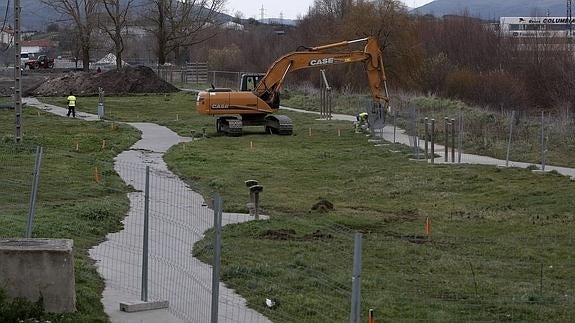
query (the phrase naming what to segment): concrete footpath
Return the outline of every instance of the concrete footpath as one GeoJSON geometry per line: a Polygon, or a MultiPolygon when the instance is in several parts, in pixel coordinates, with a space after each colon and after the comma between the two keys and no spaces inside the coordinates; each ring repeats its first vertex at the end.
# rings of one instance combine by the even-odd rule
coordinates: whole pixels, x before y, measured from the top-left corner
{"type": "MultiPolygon", "coordinates": [[[[163,160],[164,153],[172,146],[181,142],[191,141],[191,138],[181,137],[168,128],[149,123],[128,123],[142,132],[142,139],[116,157],[114,167],[124,182],[134,187],[136,191],[128,194],[130,201],[130,210],[124,220],[124,230],[107,235],[106,241],[90,250],[90,256],[95,260],[99,271],[106,283],[102,301],[104,307],[112,322],[209,322],[211,298],[211,267],[192,257],[191,251],[194,244],[202,238],[203,232],[211,227],[213,222],[213,211],[205,207],[205,202],[202,196],[194,192],[182,181],[169,171],[163,160]],[[162,228],[150,231],[150,245],[161,251],[161,259],[151,258],[150,280],[152,284],[149,300],[169,300],[170,310],[165,309],[133,313],[126,313],[119,310],[119,302],[134,302],[140,299],[139,276],[141,257],[133,254],[141,247],[142,235],[142,212],[138,207],[142,206],[144,183],[142,172],[133,169],[144,169],[146,165],[154,170],[154,176],[163,176],[170,181],[170,188],[173,192],[166,201],[166,195],[150,196],[150,214],[170,214],[169,221],[150,217],[150,227],[154,227],[153,221],[162,228]],[[185,201],[186,205],[171,205],[170,201],[185,201]],[[191,229],[194,233],[173,234],[191,229]],[[159,285],[165,285],[153,287],[154,281],[159,285]]],[[[219,315],[219,322],[270,322],[266,317],[247,307],[245,300],[220,282],[219,315]]],[[[66,117],[67,109],[42,103],[33,98],[25,98],[27,104],[57,115],[66,117]]],[[[252,220],[254,218],[244,214],[224,213],[222,221],[224,225],[252,220]]],[[[96,115],[85,113],[77,113],[77,119],[92,121],[100,120],[96,115]]],[[[152,192],[162,191],[163,187],[151,187],[152,192]]],[[[150,183],[161,183],[162,179],[150,183]]]]}
{"type": "MultiPolygon", "coordinates": [[[[496,166],[505,166],[506,161],[486,156],[463,153],[461,155],[461,162],[467,164],[493,165],[496,166]]],[[[545,172],[554,170],[563,175],[575,178],[575,169],[573,168],[545,165],[545,172]]],[[[411,146],[409,136],[405,134],[403,129],[396,128],[395,139],[396,142],[404,145],[411,146]]],[[[434,163],[440,164],[444,163],[444,152],[445,146],[437,144],[435,146],[435,154],[441,156],[434,159],[434,163]]],[[[383,128],[383,139],[390,142],[393,142],[394,136],[393,126],[387,126],[383,128]]],[[[340,114],[332,114],[332,120],[350,121],[352,122],[357,120],[355,116],[340,114]]],[[[537,164],[513,161],[509,161],[509,167],[525,168],[532,166],[541,167],[537,164]]],[[[303,110],[285,107],[281,107],[282,110],[304,113],[314,114],[319,115],[319,112],[303,110]]],[[[420,147],[424,150],[424,142],[420,140],[420,147]]],[[[457,157],[457,150],[456,152],[456,159],[457,157]]]]}

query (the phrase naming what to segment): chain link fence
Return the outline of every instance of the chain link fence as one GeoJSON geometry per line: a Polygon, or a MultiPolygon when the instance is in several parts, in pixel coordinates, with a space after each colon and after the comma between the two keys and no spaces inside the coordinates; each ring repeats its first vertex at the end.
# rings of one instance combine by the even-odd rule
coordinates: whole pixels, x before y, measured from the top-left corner
{"type": "Polygon", "coordinates": [[[25,236],[27,228],[27,219],[29,214],[32,209],[31,204],[31,193],[33,189],[35,163],[37,146],[26,144],[15,144],[12,138],[3,138],[4,142],[0,144],[0,185],[1,189],[0,202],[2,206],[0,209],[0,236],[8,236],[14,231],[21,233],[21,237],[25,236]]]}

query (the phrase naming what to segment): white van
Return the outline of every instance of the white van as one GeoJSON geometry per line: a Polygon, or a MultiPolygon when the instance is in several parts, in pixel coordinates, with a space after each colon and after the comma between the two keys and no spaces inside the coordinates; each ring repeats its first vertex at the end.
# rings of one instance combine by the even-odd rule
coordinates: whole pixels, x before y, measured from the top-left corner
{"type": "Polygon", "coordinates": [[[34,54],[32,53],[21,53],[20,58],[21,56],[21,66],[24,67],[26,62],[35,58],[34,54]]]}

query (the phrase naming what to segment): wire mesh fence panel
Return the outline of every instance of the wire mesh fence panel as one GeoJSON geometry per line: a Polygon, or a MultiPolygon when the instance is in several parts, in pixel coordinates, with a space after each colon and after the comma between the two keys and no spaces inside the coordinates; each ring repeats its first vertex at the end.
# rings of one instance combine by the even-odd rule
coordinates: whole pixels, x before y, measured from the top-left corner
{"type": "MultiPolygon", "coordinates": [[[[256,221],[240,226],[224,227],[222,237],[222,260],[221,279],[223,283],[237,291],[246,298],[248,306],[262,314],[242,312],[241,307],[233,305],[226,309],[220,309],[221,317],[239,317],[241,322],[316,322],[325,321],[333,322],[346,321],[349,315],[349,306],[351,295],[351,280],[353,249],[353,233],[328,222],[315,224],[297,219],[281,219],[281,223],[269,224],[265,221],[256,221]],[[240,238],[247,231],[253,238],[248,240],[240,238]],[[321,257],[310,256],[319,250],[325,250],[321,257]]],[[[212,255],[208,245],[199,245],[196,250],[199,257],[208,260],[212,255]]],[[[223,289],[220,293],[220,302],[235,298],[235,294],[223,289]]]]}
{"type": "MultiPolygon", "coordinates": [[[[556,239],[515,239],[516,244],[527,246],[528,252],[518,252],[514,243],[510,245],[506,238],[469,238],[441,236],[432,238],[423,235],[377,234],[368,237],[364,246],[363,297],[363,308],[374,308],[378,316],[386,321],[446,321],[455,322],[468,321],[479,322],[510,321],[519,322],[567,321],[574,316],[575,298],[573,294],[575,287],[570,281],[570,268],[574,266],[573,259],[546,256],[544,250],[556,243],[556,239]],[[386,259],[383,267],[377,259],[386,259]]],[[[573,247],[573,240],[560,242],[561,247],[573,247]]]]}
{"type": "Polygon", "coordinates": [[[0,199],[3,207],[0,210],[0,237],[23,237],[26,231],[26,223],[30,205],[30,195],[32,191],[32,186],[37,146],[28,144],[17,144],[11,141],[5,142],[0,143],[0,199]]]}
{"type": "MultiPolygon", "coordinates": [[[[134,164],[116,161],[114,169],[133,191],[128,194],[130,206],[121,231],[109,234],[106,241],[91,250],[90,255],[96,260],[98,269],[106,283],[104,298],[108,295],[125,298],[127,302],[140,300],[155,301],[169,301],[169,311],[182,320],[189,322],[209,322],[211,318],[212,294],[212,258],[200,260],[194,257],[196,243],[204,238],[204,232],[213,232],[214,213],[211,200],[206,201],[186,184],[166,169],[164,165],[157,165],[149,170],[148,185],[146,185],[146,164],[134,164]],[[144,244],[145,218],[146,210],[149,214],[147,256],[147,273],[144,264],[145,250],[144,244]]],[[[219,284],[219,322],[268,322],[267,318],[250,308],[243,298],[223,284],[219,284]]],[[[223,213],[223,224],[243,222],[253,218],[242,214],[223,213]]],[[[213,249],[213,239],[206,239],[207,249],[213,249]]]]}
{"type": "Polygon", "coordinates": [[[210,321],[211,267],[192,257],[192,250],[194,243],[202,238],[205,230],[212,226],[214,212],[202,205],[202,198],[192,191],[188,186],[165,169],[150,169],[148,190],[146,190],[146,166],[116,163],[115,170],[136,191],[129,193],[130,210],[124,221],[124,230],[109,235],[107,241],[93,249],[91,253],[92,257],[98,261],[98,266],[108,286],[130,291],[131,295],[124,295],[134,300],[143,298],[152,301],[169,300],[169,310],[183,320],[194,322],[210,321]],[[149,217],[147,267],[143,265],[144,239],[144,217],[147,210],[149,217]]]}
{"type": "Polygon", "coordinates": [[[245,73],[243,72],[216,71],[208,71],[208,83],[209,85],[213,84],[217,88],[229,88],[233,90],[240,90],[241,75],[245,73]]]}

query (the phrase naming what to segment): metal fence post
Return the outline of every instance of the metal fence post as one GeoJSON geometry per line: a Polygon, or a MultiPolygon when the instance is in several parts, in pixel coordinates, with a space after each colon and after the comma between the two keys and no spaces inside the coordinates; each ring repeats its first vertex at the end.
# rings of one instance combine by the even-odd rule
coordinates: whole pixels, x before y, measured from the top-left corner
{"type": "Polygon", "coordinates": [[[541,170],[544,171],[545,171],[545,112],[541,111],[541,170]]]}
{"type": "Polygon", "coordinates": [[[512,137],[513,129],[513,125],[515,117],[515,112],[513,109],[510,123],[510,127],[508,143],[507,147],[506,160],[506,167],[510,166],[509,165],[509,158],[511,146],[512,137]]]}
{"type": "Polygon", "coordinates": [[[351,307],[350,318],[349,323],[360,323],[361,305],[361,272],[362,268],[361,266],[362,258],[361,260],[362,252],[362,234],[358,232],[354,237],[354,248],[353,269],[352,284],[351,307]]]}
{"type": "Polygon", "coordinates": [[[40,174],[43,152],[43,147],[39,146],[36,149],[36,154],[34,170],[33,177],[32,190],[30,198],[28,218],[27,222],[27,226],[25,236],[27,238],[32,238],[32,229],[36,208],[37,193],[38,189],[40,174]]]}
{"type": "Polygon", "coordinates": [[[458,133],[458,163],[461,163],[462,151],[463,131],[463,117],[461,107],[459,113],[458,133]]]}
{"type": "Polygon", "coordinates": [[[451,151],[451,162],[454,163],[455,163],[455,119],[451,119],[451,140],[452,144],[451,151]]]}
{"type": "Polygon", "coordinates": [[[144,217],[143,240],[142,263],[142,271],[141,294],[141,301],[146,302],[148,301],[148,256],[149,220],[149,204],[150,182],[150,167],[146,166],[145,188],[144,201],[144,217]]]}
{"type": "Polygon", "coordinates": [[[221,235],[222,221],[223,199],[217,194],[214,199],[214,218],[213,257],[212,282],[211,316],[211,323],[218,323],[219,296],[219,277],[220,273],[221,251],[221,235]]]}
{"type": "Polygon", "coordinates": [[[445,149],[444,156],[444,161],[447,162],[448,162],[448,155],[449,137],[449,118],[445,116],[444,121],[445,140],[445,144],[444,151],[445,149]]]}
{"type": "Polygon", "coordinates": [[[428,145],[429,129],[429,125],[428,123],[429,121],[427,117],[425,117],[424,120],[424,129],[425,135],[424,133],[425,139],[425,144],[424,151],[426,162],[429,157],[428,150],[428,145]]]}
{"type": "Polygon", "coordinates": [[[430,138],[431,144],[430,142],[431,148],[431,155],[430,157],[432,165],[434,163],[435,155],[435,133],[434,135],[435,129],[435,119],[431,119],[431,133],[430,138]]]}
{"type": "Polygon", "coordinates": [[[396,125],[397,111],[395,110],[394,109],[393,126],[393,142],[395,145],[396,141],[396,125]]]}
{"type": "Polygon", "coordinates": [[[419,132],[418,134],[419,126],[419,117],[417,107],[415,107],[414,120],[415,136],[414,140],[416,152],[416,159],[418,160],[420,159],[419,138],[419,132]]]}

